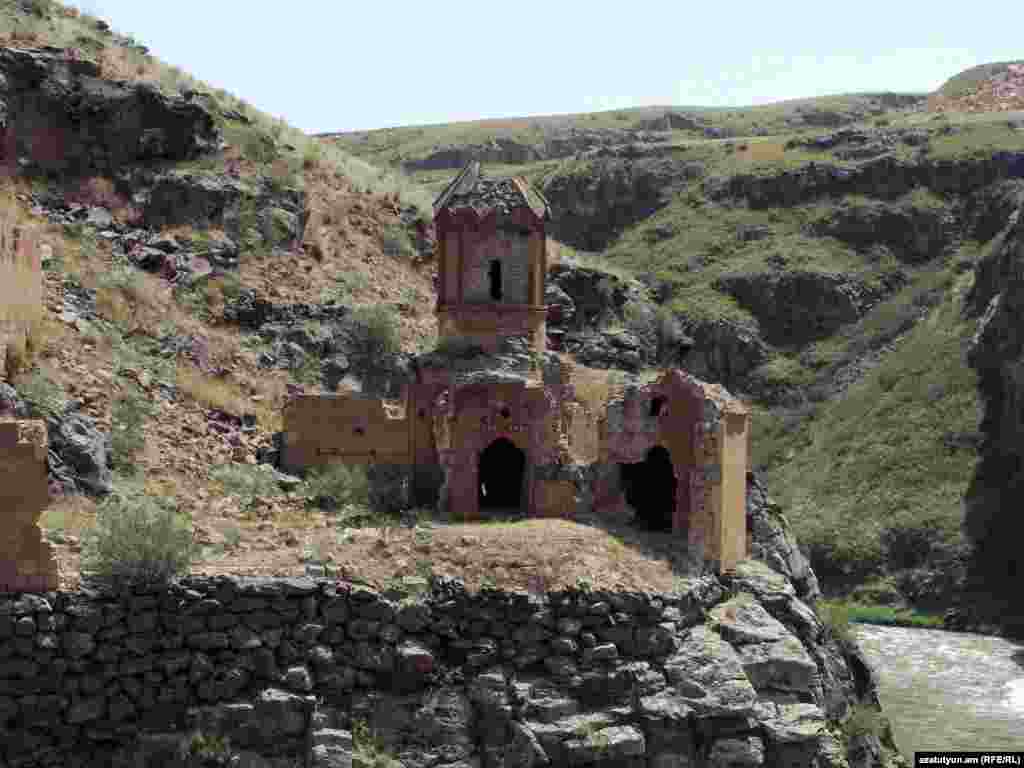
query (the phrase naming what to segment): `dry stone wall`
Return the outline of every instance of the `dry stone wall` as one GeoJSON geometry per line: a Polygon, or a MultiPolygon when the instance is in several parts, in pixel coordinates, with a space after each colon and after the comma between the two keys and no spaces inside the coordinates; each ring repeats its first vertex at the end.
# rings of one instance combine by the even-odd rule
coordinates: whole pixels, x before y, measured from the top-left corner
{"type": "Polygon", "coordinates": [[[840,647],[827,640],[822,627],[786,578],[758,563],[748,562],[730,580],[708,575],[691,579],[673,594],[613,593],[574,590],[544,595],[490,591],[469,595],[458,582],[436,577],[419,597],[374,591],[354,584],[295,579],[192,578],[162,589],[16,595],[0,598],[0,766],[199,765],[181,754],[192,733],[247,759],[246,765],[350,766],[354,734],[370,732],[405,766],[649,766],[799,765],[841,766],[845,750],[827,726],[855,701],[871,701],[875,689],[859,684],[840,647]]]}

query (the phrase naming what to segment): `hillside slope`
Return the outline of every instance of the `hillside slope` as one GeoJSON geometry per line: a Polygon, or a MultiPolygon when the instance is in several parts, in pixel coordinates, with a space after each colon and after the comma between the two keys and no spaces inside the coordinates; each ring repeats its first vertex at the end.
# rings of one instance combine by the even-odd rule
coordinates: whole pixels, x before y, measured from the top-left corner
{"type": "Polygon", "coordinates": [[[97,505],[139,492],[170,500],[192,518],[205,561],[225,568],[228,555],[263,551],[261,565],[271,572],[301,571],[324,513],[308,511],[302,487],[259,464],[274,453],[287,393],[336,387],[340,379],[358,387],[366,358],[356,347],[365,333],[381,334],[398,365],[405,354],[434,343],[429,197],[419,189],[338,150],[321,146],[298,131],[156,60],[131,38],[113,32],[107,23],[52,2],[0,2],[0,97],[7,115],[2,141],[4,217],[31,228],[42,245],[45,311],[28,349],[10,350],[10,383],[0,383],[0,412],[48,419],[52,505],[42,522],[58,546],[66,577],[76,579],[81,533],[93,526],[97,505]]]}
{"type": "Polygon", "coordinates": [[[1006,96],[1018,76],[1014,62],[970,71],[931,96],[883,94],[837,97],[743,109],[649,108],[611,113],[400,128],[324,137],[363,157],[390,163],[433,191],[466,159],[483,159],[495,173],[518,173],[541,187],[556,212],[550,229],[562,245],[562,263],[590,269],[593,283],[638,284],[643,288],[596,325],[634,333],[667,336],[681,346],[685,367],[750,399],[757,409],[753,450],[830,593],[853,593],[863,599],[938,608],[950,605],[963,580],[969,543],[963,534],[961,504],[980,446],[977,379],[963,356],[977,326],[964,312],[977,265],[1019,205],[1024,187],[1024,123],[989,96],[1006,96]]]}

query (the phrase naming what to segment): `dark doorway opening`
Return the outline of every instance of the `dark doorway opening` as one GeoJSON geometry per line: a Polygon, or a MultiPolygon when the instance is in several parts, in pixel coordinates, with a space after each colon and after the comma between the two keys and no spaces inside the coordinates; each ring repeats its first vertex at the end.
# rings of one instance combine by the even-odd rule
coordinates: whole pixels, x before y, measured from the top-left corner
{"type": "Polygon", "coordinates": [[[499,438],[493,442],[481,453],[479,469],[479,484],[478,488],[480,509],[490,509],[519,510],[521,503],[525,458],[525,454],[506,438],[499,438]]]}
{"type": "Polygon", "coordinates": [[[669,452],[661,446],[656,446],[648,452],[644,461],[637,463],[620,465],[622,487],[627,503],[636,510],[636,518],[634,522],[638,527],[655,531],[672,531],[676,502],[677,481],[669,452]]]}
{"type": "Polygon", "coordinates": [[[489,270],[490,292],[491,299],[497,301],[502,300],[502,269],[501,260],[491,260],[489,270]]]}

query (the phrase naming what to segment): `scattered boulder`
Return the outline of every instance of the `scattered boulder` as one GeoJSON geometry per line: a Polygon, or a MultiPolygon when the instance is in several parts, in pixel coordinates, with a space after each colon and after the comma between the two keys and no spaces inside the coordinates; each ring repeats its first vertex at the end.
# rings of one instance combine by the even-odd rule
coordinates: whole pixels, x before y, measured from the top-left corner
{"type": "MultiPolygon", "coordinates": [[[[113,490],[112,473],[109,464],[109,437],[101,433],[88,415],[70,411],[59,417],[47,418],[47,429],[51,454],[59,458],[60,464],[69,470],[70,478],[75,488],[96,495],[108,494],[113,490]]],[[[66,476],[60,480],[70,479],[66,476]]]]}

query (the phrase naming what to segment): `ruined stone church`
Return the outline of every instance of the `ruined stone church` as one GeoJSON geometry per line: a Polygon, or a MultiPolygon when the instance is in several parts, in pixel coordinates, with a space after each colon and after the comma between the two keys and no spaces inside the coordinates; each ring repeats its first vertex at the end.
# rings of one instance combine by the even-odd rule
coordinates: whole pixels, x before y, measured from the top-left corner
{"type": "Polygon", "coordinates": [[[485,514],[521,514],[552,517],[602,516],[676,534],[719,571],[728,571],[747,554],[745,499],[750,427],[750,411],[719,386],[704,383],[675,368],[644,377],[588,370],[546,349],[545,279],[549,252],[546,227],[552,215],[547,201],[522,178],[490,178],[472,161],[442,192],[434,204],[439,273],[437,307],[440,340],[436,351],[418,358],[400,404],[350,393],[298,396],[286,406],[283,464],[294,471],[333,462],[407,466],[415,503],[442,506],[455,519],[474,520],[485,514]]]}

